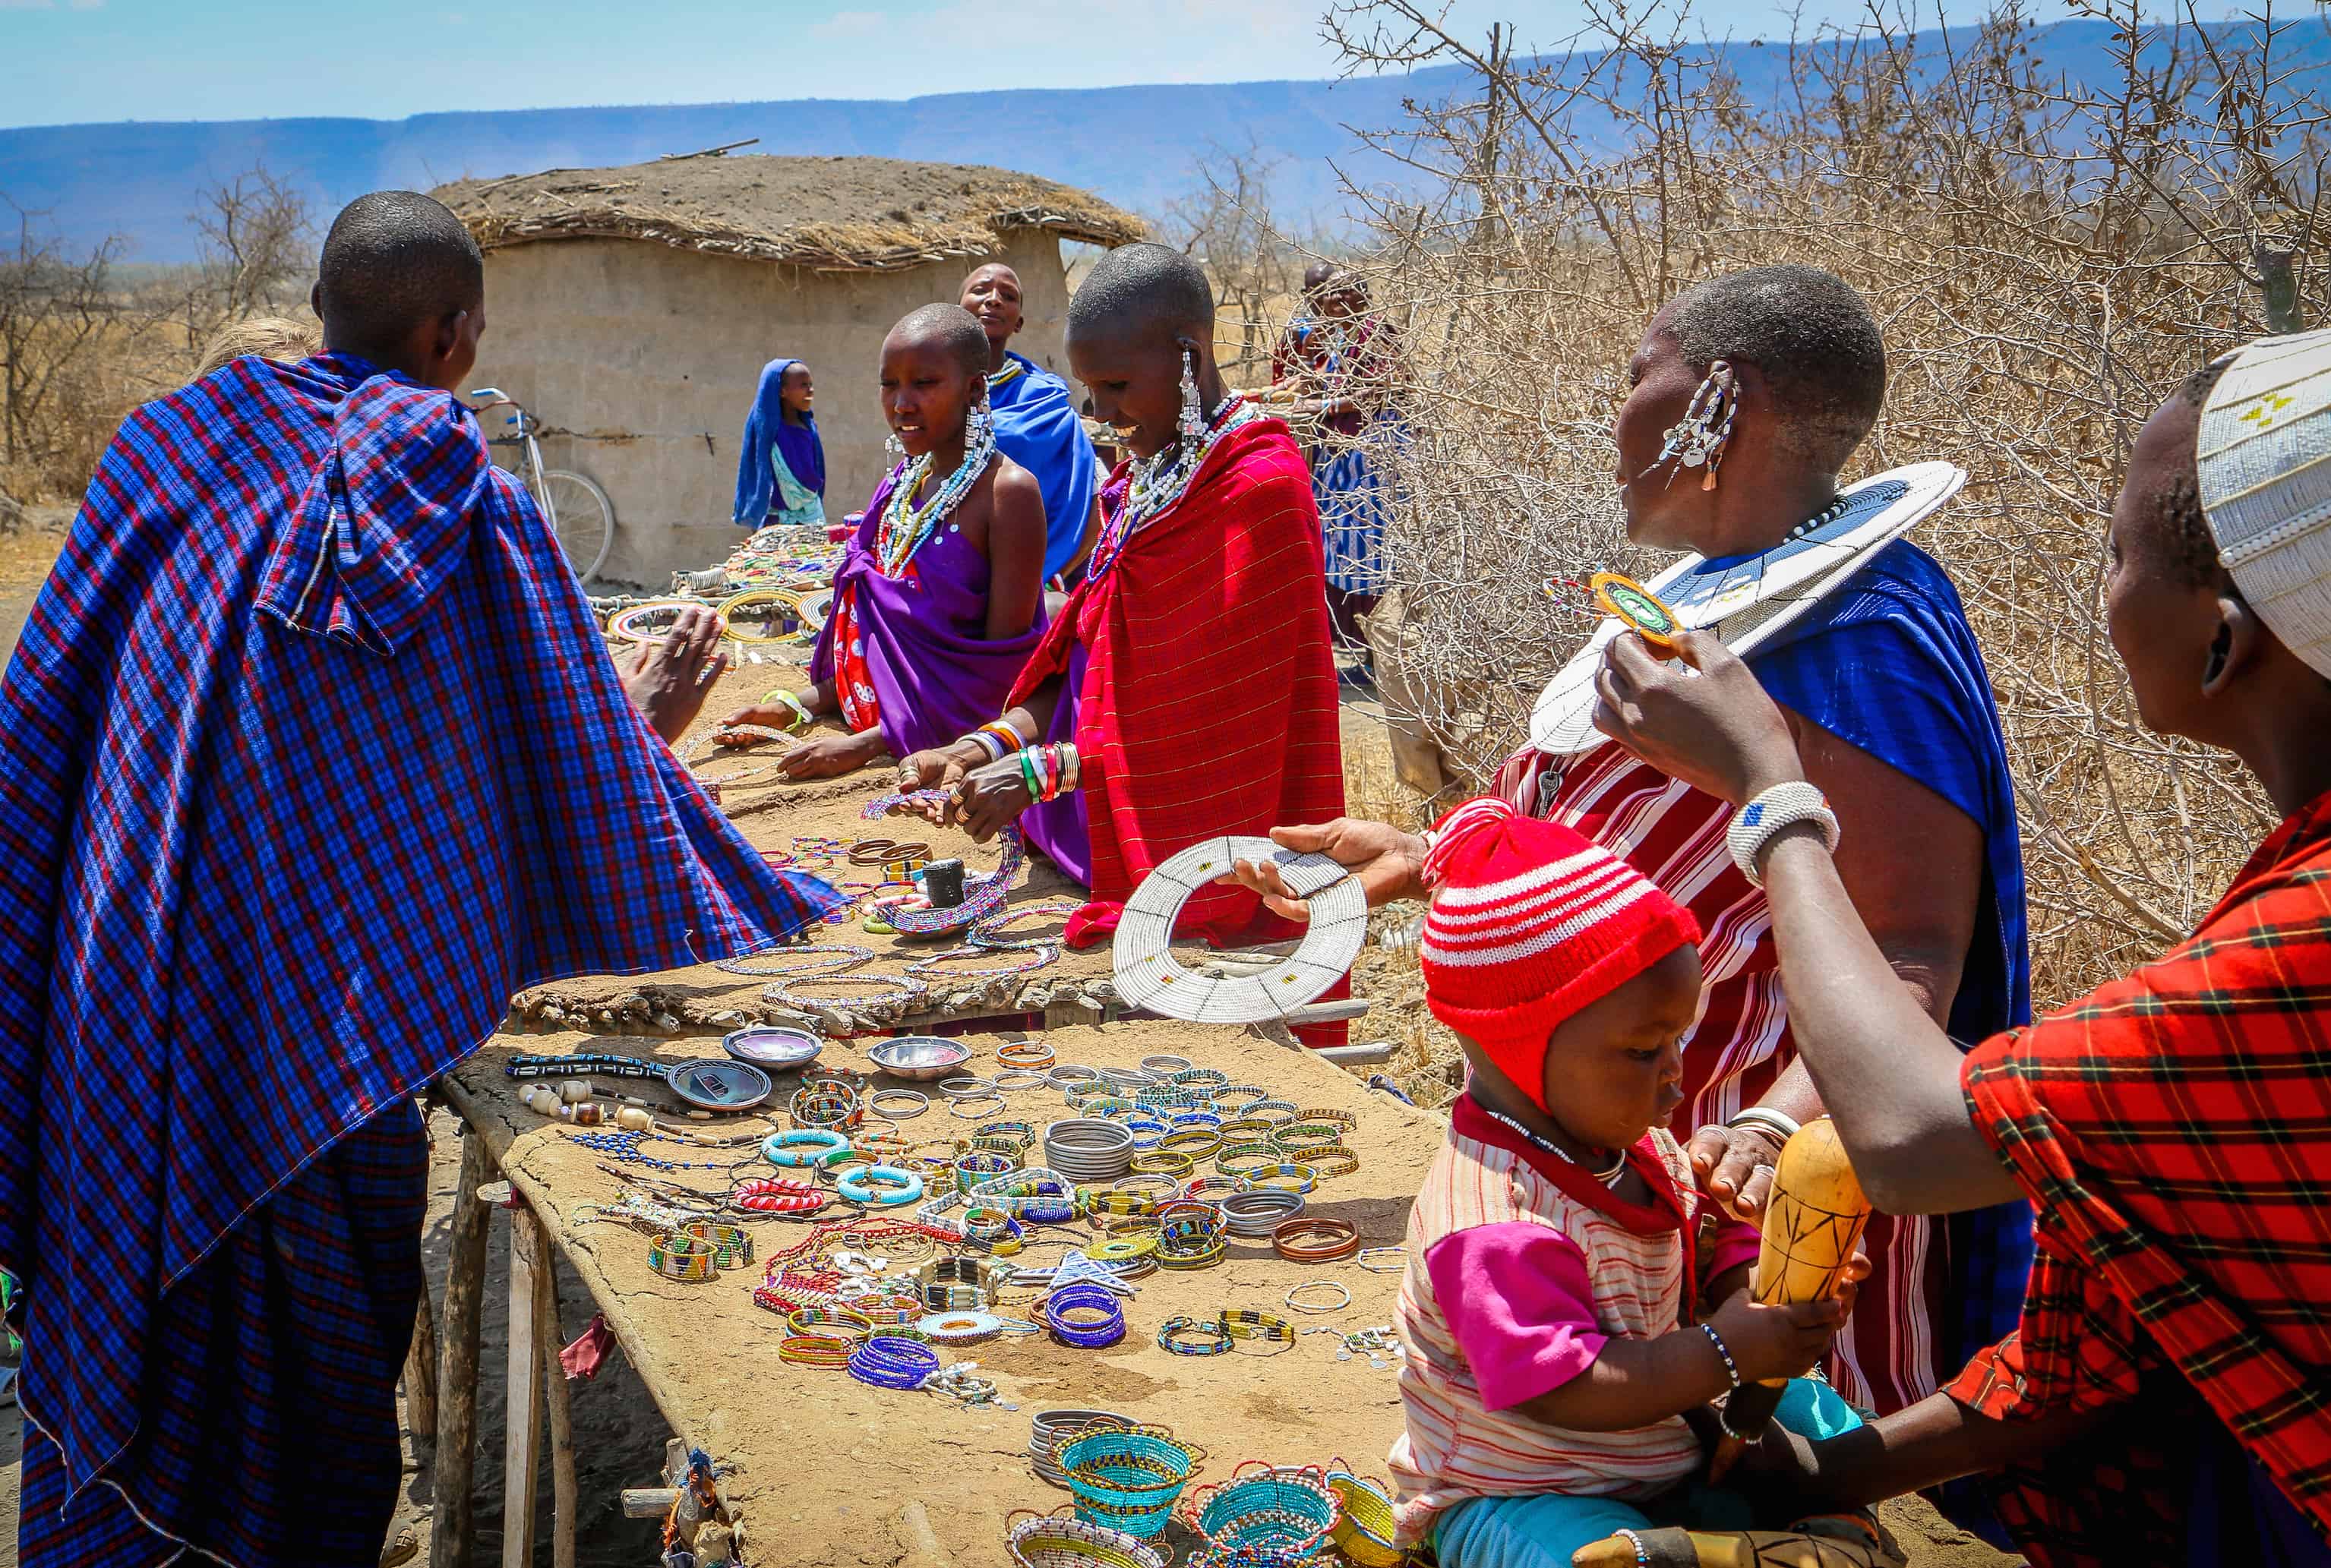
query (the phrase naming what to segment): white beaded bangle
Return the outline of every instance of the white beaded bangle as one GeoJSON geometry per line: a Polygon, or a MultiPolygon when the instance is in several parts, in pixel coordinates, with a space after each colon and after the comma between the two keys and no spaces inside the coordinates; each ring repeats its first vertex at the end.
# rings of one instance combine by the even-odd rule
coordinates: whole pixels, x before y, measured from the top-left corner
{"type": "Polygon", "coordinates": [[[1817,825],[1829,850],[1834,851],[1841,838],[1841,826],[1821,791],[1810,783],[1796,780],[1765,790],[1736,813],[1727,830],[1727,847],[1736,866],[1753,887],[1764,887],[1760,859],[1766,846],[1781,832],[1803,822],[1817,825]]]}

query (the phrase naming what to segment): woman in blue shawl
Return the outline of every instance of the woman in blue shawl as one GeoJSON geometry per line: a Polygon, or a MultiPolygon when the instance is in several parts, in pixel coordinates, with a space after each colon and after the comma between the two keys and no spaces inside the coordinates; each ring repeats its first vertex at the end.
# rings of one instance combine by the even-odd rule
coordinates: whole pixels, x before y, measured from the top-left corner
{"type": "Polygon", "coordinates": [[[1021,281],[1011,266],[993,262],[976,269],[966,280],[958,303],[980,321],[990,345],[988,387],[996,444],[1005,456],[1037,477],[1043,494],[1047,523],[1047,544],[1043,569],[1047,582],[1058,576],[1082,557],[1097,521],[1098,460],[1065,382],[1006,347],[1023,324],[1021,281]]]}
{"type": "Polygon", "coordinates": [[[744,428],[734,515],[737,524],[756,529],[767,525],[823,525],[825,465],[822,442],[813,413],[813,387],[810,368],[799,359],[777,358],[765,366],[744,428]]]}

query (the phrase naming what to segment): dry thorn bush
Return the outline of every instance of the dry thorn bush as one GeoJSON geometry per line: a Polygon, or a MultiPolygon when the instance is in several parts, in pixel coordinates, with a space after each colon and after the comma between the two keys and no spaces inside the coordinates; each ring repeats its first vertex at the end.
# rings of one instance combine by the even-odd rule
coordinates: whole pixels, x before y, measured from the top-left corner
{"type": "Polygon", "coordinates": [[[2071,8],[2113,27],[2111,82],[2072,88],[2034,67],[2031,17],[2012,7],[1945,36],[1888,13],[1854,30],[1751,50],[1690,40],[1684,18],[1590,0],[1596,27],[1560,61],[1515,62],[1503,30],[1475,46],[1412,0],[1338,7],[1327,24],[1356,67],[1466,62],[1478,84],[1469,100],[1422,107],[1378,146],[1432,176],[1428,200],[1354,192],[1370,206],[1375,242],[1359,265],[1413,349],[1407,442],[1376,451],[1401,480],[1386,553],[1422,648],[1424,716],[1477,782],[1525,740],[1530,701],[1591,627],[1540,591],[1546,578],[1657,566],[1625,546],[1608,434],[1628,358],[1654,309],[1691,281],[1738,267],[1784,261],[1826,266],[1860,289],[1882,320],[1892,367],[1886,416],[1858,458],[1859,472],[1944,458],[1970,470],[1967,489],[1913,537],[1951,572],[1978,634],[2010,742],[2028,866],[2038,1000],[2072,996],[2184,936],[2270,822],[2268,804],[2227,757],[2151,735],[2139,725],[2104,632],[2099,584],[2105,519],[2134,431],[2182,377],[2276,321],[2326,319],[2322,274],[2291,275],[2322,233],[2326,109],[2285,59],[2305,37],[2269,14],[2234,24],[2153,26],[2124,3],[2071,8]],[[1753,104],[1741,78],[1753,68],[1764,81],[1753,104]]]}

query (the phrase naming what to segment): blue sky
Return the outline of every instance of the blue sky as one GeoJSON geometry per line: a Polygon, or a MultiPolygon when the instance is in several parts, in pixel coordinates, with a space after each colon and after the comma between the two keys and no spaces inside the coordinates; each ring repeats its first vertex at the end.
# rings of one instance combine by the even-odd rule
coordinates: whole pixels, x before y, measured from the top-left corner
{"type": "MultiPolygon", "coordinates": [[[[0,0],[0,126],[139,119],[210,119],[338,115],[391,119],[438,110],[804,98],[901,98],[935,91],[1332,76],[1338,62],[1319,34],[1319,0],[0,0]]],[[[1455,20],[1475,30],[1496,19],[1516,23],[1525,46],[1556,47],[1579,25],[1577,0],[1454,0],[1455,20]]],[[[1699,0],[1694,25],[1742,37],[1784,27],[1782,6],[1764,0],[1699,0]]],[[[1858,17],[1860,0],[1811,0],[1807,16],[1858,17]]]]}

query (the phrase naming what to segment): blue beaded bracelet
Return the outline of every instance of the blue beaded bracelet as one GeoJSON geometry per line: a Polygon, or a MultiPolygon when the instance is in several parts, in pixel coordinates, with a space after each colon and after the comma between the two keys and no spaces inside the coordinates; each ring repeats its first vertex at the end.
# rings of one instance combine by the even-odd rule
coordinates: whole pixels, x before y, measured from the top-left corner
{"type": "Polygon", "coordinates": [[[1070,1284],[1051,1293],[1044,1301],[1043,1315],[1047,1327],[1058,1342],[1077,1348],[1103,1348],[1119,1342],[1126,1333],[1126,1325],[1121,1307],[1113,1293],[1096,1285],[1070,1284]],[[1103,1320],[1098,1324],[1074,1325],[1063,1322],[1058,1314],[1073,1310],[1102,1313],[1103,1320]]]}
{"type": "Polygon", "coordinates": [[[1219,1320],[1208,1321],[1185,1316],[1168,1318],[1158,1329],[1157,1341],[1160,1347],[1173,1354],[1188,1356],[1208,1356],[1227,1353],[1232,1346],[1232,1338],[1229,1331],[1219,1320]],[[1183,1335],[1205,1335],[1204,1339],[1182,1339],[1183,1335]]]}
{"type": "Polygon", "coordinates": [[[940,1364],[937,1352],[913,1340],[887,1335],[871,1337],[852,1353],[847,1368],[853,1378],[870,1385],[901,1391],[918,1389],[926,1378],[937,1371],[940,1364]]]}
{"type": "Polygon", "coordinates": [[[890,1207],[912,1202],[923,1196],[925,1183],[919,1174],[891,1165],[879,1164],[846,1173],[835,1181],[836,1191],[846,1200],[871,1207],[890,1207]]]}

